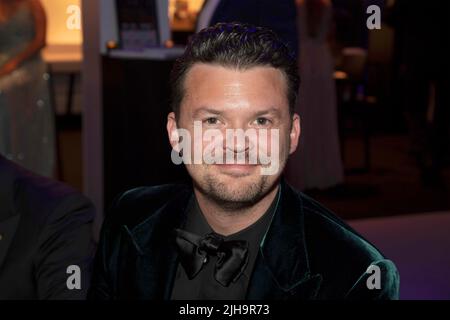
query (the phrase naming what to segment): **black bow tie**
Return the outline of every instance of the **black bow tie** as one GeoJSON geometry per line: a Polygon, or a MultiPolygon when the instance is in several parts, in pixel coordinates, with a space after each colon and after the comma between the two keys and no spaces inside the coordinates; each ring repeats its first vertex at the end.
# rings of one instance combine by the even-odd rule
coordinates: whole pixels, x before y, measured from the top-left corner
{"type": "Polygon", "coordinates": [[[227,287],[232,282],[236,281],[245,269],[248,261],[248,241],[234,240],[226,241],[218,235],[214,233],[210,233],[203,237],[196,235],[180,229],[175,229],[176,237],[176,241],[180,255],[181,263],[189,279],[193,279],[201,270],[208,261],[208,256],[217,256],[217,261],[215,266],[214,275],[215,279],[222,285],[227,287]]]}

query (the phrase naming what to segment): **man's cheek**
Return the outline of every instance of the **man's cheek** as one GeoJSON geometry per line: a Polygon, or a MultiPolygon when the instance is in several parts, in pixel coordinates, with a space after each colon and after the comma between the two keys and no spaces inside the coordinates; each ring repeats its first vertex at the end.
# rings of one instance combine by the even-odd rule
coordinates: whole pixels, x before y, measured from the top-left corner
{"type": "Polygon", "coordinates": [[[280,130],[276,128],[268,130],[262,129],[259,132],[258,150],[260,163],[261,163],[261,175],[273,175],[277,174],[280,166],[280,130]]]}

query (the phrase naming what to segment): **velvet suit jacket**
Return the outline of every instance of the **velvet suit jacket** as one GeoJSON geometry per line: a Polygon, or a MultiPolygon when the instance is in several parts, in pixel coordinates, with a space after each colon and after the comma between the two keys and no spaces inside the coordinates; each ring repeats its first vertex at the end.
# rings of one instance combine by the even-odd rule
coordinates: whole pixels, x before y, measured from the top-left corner
{"type": "Polygon", "coordinates": [[[94,250],[91,240],[91,228],[95,212],[91,202],[74,190],[58,182],[38,176],[20,167],[0,156],[0,300],[11,299],[85,299],[90,281],[90,276],[94,250]],[[69,290],[67,286],[67,280],[73,273],[66,273],[69,265],[78,265],[80,269],[80,280],[81,288],[69,290]]]}
{"type": "MultiPolygon", "coordinates": [[[[377,249],[328,210],[307,196],[294,190],[287,183],[281,182],[281,198],[270,227],[260,247],[246,295],[247,300],[260,299],[276,300],[297,299],[394,299],[398,298],[399,278],[395,265],[384,257],[377,249]],[[365,272],[370,265],[377,265],[381,271],[381,289],[367,289],[366,281],[371,274],[365,272]]],[[[95,263],[93,279],[89,295],[93,299],[170,299],[178,262],[178,254],[171,234],[173,229],[182,226],[186,216],[186,206],[193,193],[191,186],[179,185],[162,185],[164,186],[138,188],[124,193],[117,201],[103,226],[95,263]]]]}

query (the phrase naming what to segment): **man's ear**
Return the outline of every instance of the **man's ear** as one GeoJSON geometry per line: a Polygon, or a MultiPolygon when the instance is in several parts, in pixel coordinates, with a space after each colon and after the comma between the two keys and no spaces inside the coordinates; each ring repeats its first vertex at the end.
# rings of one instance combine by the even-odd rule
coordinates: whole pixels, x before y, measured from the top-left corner
{"type": "Polygon", "coordinates": [[[170,143],[172,147],[175,151],[179,152],[179,142],[180,138],[179,137],[176,119],[175,113],[171,111],[168,115],[167,120],[167,124],[166,126],[170,143]]]}
{"type": "Polygon", "coordinates": [[[291,154],[295,152],[298,146],[299,140],[301,133],[301,123],[300,125],[301,120],[299,115],[295,113],[292,117],[292,123],[290,133],[290,147],[289,154],[291,154]]]}

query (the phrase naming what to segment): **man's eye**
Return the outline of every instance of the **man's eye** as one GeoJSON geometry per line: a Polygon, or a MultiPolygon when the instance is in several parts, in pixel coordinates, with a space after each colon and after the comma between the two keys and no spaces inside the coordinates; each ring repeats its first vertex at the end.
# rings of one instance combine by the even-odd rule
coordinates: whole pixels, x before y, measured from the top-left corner
{"type": "Polygon", "coordinates": [[[218,119],[215,117],[211,117],[204,120],[204,121],[206,124],[213,125],[218,123],[218,119]]]}
{"type": "Polygon", "coordinates": [[[255,123],[260,126],[264,126],[269,125],[271,121],[269,119],[262,117],[260,117],[255,120],[255,123]]]}

